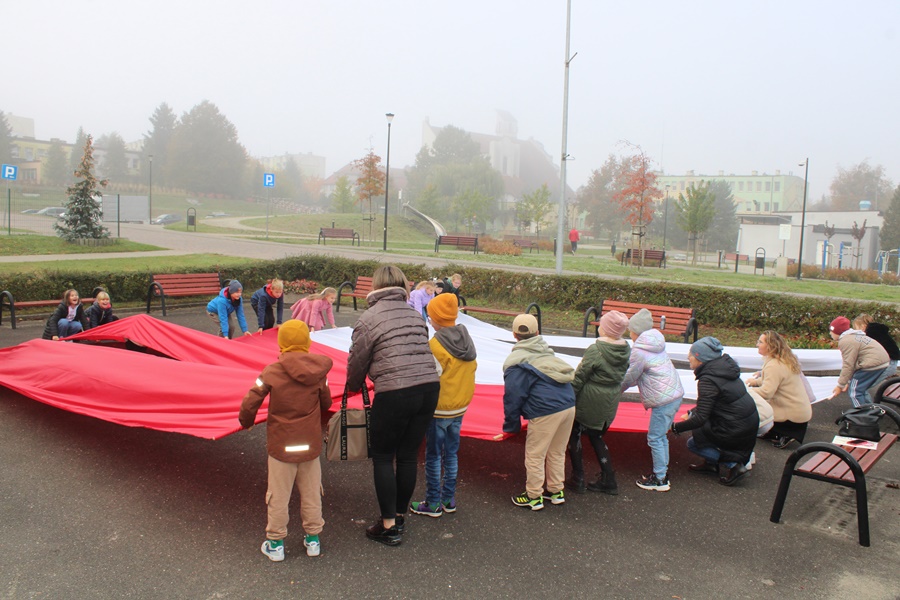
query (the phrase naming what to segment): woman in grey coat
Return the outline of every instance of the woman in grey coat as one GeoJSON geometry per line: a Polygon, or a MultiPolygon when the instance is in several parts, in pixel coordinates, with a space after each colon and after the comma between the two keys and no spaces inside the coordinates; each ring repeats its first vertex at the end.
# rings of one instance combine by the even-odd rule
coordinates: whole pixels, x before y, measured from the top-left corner
{"type": "Polygon", "coordinates": [[[405,524],[404,518],[416,485],[418,451],[436,409],[440,386],[434,358],[428,343],[428,328],[421,316],[408,303],[408,285],[404,273],[396,266],[381,266],[374,272],[373,291],[367,295],[368,309],[359,319],[354,329],[348,361],[347,386],[352,393],[365,385],[366,374],[373,381],[375,392],[370,419],[370,436],[376,493],[382,518],[366,531],[367,537],[388,545],[400,545],[405,524]]]}

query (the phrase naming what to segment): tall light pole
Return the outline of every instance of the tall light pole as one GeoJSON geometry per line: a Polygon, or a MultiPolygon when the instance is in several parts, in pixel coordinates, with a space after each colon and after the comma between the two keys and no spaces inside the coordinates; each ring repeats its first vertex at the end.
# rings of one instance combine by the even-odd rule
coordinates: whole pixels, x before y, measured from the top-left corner
{"type": "Polygon", "coordinates": [[[664,230],[663,251],[665,252],[667,249],[666,245],[667,233],[667,223],[668,205],[668,201],[670,185],[668,184],[664,187],[666,188],[666,192],[664,210],[664,230]]]}
{"type": "Polygon", "coordinates": [[[569,56],[570,46],[571,0],[567,0],[565,56],[564,67],[564,84],[562,130],[562,143],[560,173],[561,188],[558,212],[558,216],[555,271],[557,275],[561,275],[563,270],[564,229],[566,213],[566,164],[569,157],[567,150],[568,97],[569,83],[569,65],[574,56],[569,56]]]}
{"type": "Polygon", "coordinates": [[[804,187],[802,206],[800,241],[798,256],[798,268],[796,277],[797,281],[801,280],[802,268],[802,262],[804,238],[807,196],[808,176],[808,157],[804,163],[800,163],[798,166],[805,166],[804,187]]]}
{"type": "Polygon", "coordinates": [[[387,124],[388,128],[386,164],[385,181],[385,195],[384,218],[383,245],[383,251],[387,251],[388,211],[388,200],[389,178],[390,152],[390,141],[391,123],[394,117],[394,113],[386,113],[387,124]]]}
{"type": "Polygon", "coordinates": [[[148,206],[149,220],[152,221],[152,174],[153,156],[151,153],[149,156],[149,175],[148,198],[148,206]]]}

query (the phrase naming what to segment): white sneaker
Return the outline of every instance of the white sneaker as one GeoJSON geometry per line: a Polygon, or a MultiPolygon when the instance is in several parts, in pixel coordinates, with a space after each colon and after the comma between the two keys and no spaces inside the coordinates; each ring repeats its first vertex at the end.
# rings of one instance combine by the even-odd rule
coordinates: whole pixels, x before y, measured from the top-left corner
{"type": "Polygon", "coordinates": [[[308,535],[304,540],[304,545],[307,551],[307,555],[310,557],[316,557],[320,555],[321,547],[319,540],[310,540],[308,535]]]}
{"type": "Polygon", "coordinates": [[[752,452],[750,458],[749,462],[744,466],[749,470],[751,470],[756,462],[756,459],[755,452],[752,452]]]}
{"type": "Polygon", "coordinates": [[[284,545],[282,543],[274,547],[274,540],[267,540],[262,544],[261,549],[262,553],[268,557],[271,561],[279,562],[284,560],[284,545]]]}

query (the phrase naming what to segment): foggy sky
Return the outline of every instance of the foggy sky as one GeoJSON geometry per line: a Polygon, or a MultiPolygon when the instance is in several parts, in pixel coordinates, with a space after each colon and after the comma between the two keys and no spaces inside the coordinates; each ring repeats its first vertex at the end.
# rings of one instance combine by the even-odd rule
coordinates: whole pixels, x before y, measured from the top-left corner
{"type": "MultiPolygon", "coordinates": [[[[519,137],[539,140],[558,165],[561,153],[566,0],[380,0],[178,1],[47,0],[2,3],[0,111],[35,119],[35,137],[74,140],[79,125],[96,137],[116,130],[129,143],[150,129],[149,117],[161,102],[167,102],[179,116],[207,98],[236,126],[241,141],[253,156],[310,152],[327,158],[327,175],[373,148],[384,159],[387,134],[385,112],[396,113],[391,130],[391,167],[411,165],[421,145],[422,121],[493,134],[496,108],[508,111],[518,120],[519,137]]],[[[810,201],[825,195],[838,166],[848,167],[865,160],[883,165],[895,186],[900,182],[900,118],[897,107],[900,88],[900,2],[893,0],[805,0],[744,2],[647,0],[640,2],[573,0],[569,107],[567,183],[577,190],[610,153],[626,153],[620,139],[638,144],[669,174],[697,173],[804,172],[796,165],[810,156],[810,201]]]]}

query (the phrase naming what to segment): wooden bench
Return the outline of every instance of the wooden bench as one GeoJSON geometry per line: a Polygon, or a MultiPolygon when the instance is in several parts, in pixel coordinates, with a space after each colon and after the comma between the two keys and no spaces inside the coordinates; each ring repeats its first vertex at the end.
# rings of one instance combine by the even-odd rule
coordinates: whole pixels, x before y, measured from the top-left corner
{"type": "Polygon", "coordinates": [[[360,244],[360,235],[352,229],[340,228],[320,228],[317,241],[317,245],[320,241],[324,246],[327,239],[351,239],[351,246],[355,243],[358,247],[360,244]]]}
{"type": "MultiPolygon", "coordinates": [[[[357,309],[357,298],[365,299],[368,294],[373,291],[373,278],[365,276],[358,276],[355,283],[351,283],[350,281],[346,281],[339,286],[335,311],[338,312],[340,311],[341,300],[344,296],[353,298],[353,307],[355,312],[357,309]],[[345,288],[351,291],[348,293],[344,293],[345,288]]],[[[408,291],[412,291],[414,287],[414,282],[408,281],[408,291]]]]}
{"type": "Polygon", "coordinates": [[[599,336],[599,319],[608,312],[615,310],[623,313],[629,318],[643,308],[651,310],[654,327],[659,330],[665,335],[678,335],[683,337],[684,343],[691,343],[690,337],[696,342],[698,335],[698,323],[695,317],[694,309],[655,305],[650,305],[612,300],[607,299],[601,302],[600,307],[591,307],[585,312],[582,336],[586,338],[588,326],[595,326],[595,336],[599,336]]]}
{"type": "Polygon", "coordinates": [[[444,245],[455,246],[458,248],[472,248],[474,254],[478,254],[478,240],[477,236],[448,236],[439,236],[435,242],[435,253],[437,253],[439,246],[444,245]]]}
{"type": "MultiPolygon", "coordinates": [[[[778,524],[780,521],[792,477],[797,476],[853,488],[856,494],[859,544],[863,546],[870,547],[867,495],[865,476],[887,451],[897,440],[897,434],[883,433],[876,449],[853,448],[849,450],[836,444],[824,442],[814,442],[803,445],[791,454],[786,462],[769,521],[778,524]],[[810,454],[814,455],[797,468],[798,461],[803,457],[810,454]]],[[[889,407],[881,405],[886,415],[891,417],[900,428],[900,414],[889,407]]]]}
{"type": "Polygon", "coordinates": [[[736,260],[745,264],[749,264],[749,255],[745,254],[729,253],[725,253],[723,256],[725,262],[732,262],[736,260]]]}
{"type": "Polygon", "coordinates": [[[665,264],[666,260],[666,254],[664,250],[657,250],[647,249],[643,250],[630,248],[623,253],[622,257],[621,264],[631,263],[638,264],[642,264],[641,256],[643,253],[643,262],[656,261],[658,267],[662,268],[665,264]]]}
{"type": "Polygon", "coordinates": [[[535,249],[537,249],[539,254],[539,243],[536,239],[525,238],[513,236],[504,236],[504,240],[511,242],[516,246],[523,249],[528,248],[530,253],[535,249]]]}
{"type": "MultiPolygon", "coordinates": [[[[496,309],[484,307],[473,307],[467,306],[466,299],[462,296],[458,296],[460,306],[459,310],[467,313],[475,312],[480,313],[515,317],[523,313],[518,311],[513,311],[500,309],[496,309]]],[[[538,325],[538,332],[540,333],[542,329],[542,320],[541,309],[537,303],[532,303],[527,306],[524,313],[530,314],[533,308],[538,325]]]]}
{"type": "Polygon", "coordinates": [[[891,405],[896,410],[900,410],[900,376],[893,376],[888,378],[880,384],[874,395],[874,403],[878,404],[891,405]]]}
{"type": "Polygon", "coordinates": [[[161,274],[153,275],[152,281],[148,289],[146,313],[151,313],[151,304],[154,298],[160,298],[163,317],[167,315],[166,298],[194,296],[216,296],[221,290],[224,285],[218,273],[190,273],[186,274],[161,274]]]}
{"type": "MultiPolygon", "coordinates": [[[[2,318],[4,306],[6,306],[10,316],[11,328],[16,330],[17,324],[16,309],[23,309],[41,307],[56,307],[62,302],[62,298],[47,300],[15,301],[14,296],[8,291],[5,290],[0,293],[0,325],[2,325],[2,318]]],[[[102,287],[97,286],[93,290],[90,298],[80,298],[81,304],[92,304],[95,300],[96,294],[106,290],[102,287]]]]}

